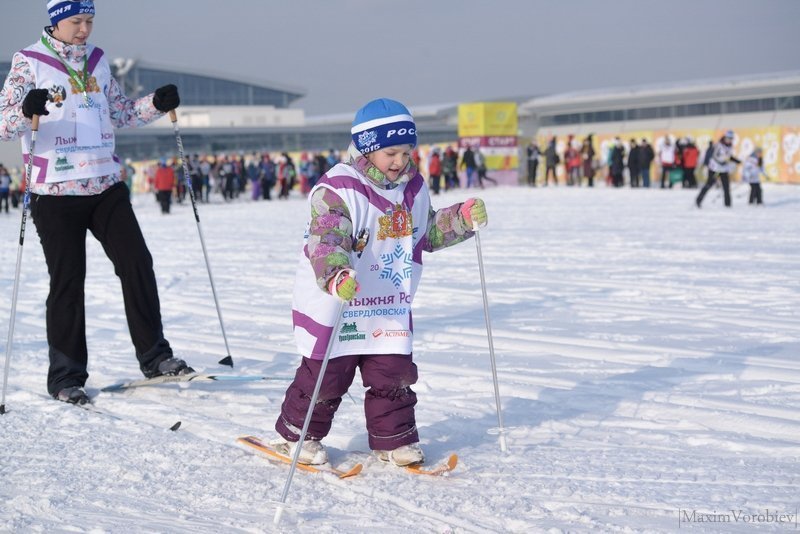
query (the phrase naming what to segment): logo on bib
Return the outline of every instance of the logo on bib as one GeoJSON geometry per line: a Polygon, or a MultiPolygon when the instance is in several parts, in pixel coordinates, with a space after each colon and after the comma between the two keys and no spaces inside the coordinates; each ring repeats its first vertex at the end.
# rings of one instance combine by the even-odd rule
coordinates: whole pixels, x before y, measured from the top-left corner
{"type": "Polygon", "coordinates": [[[411,235],[413,230],[411,213],[406,211],[401,204],[397,204],[392,208],[386,210],[385,214],[378,219],[379,224],[378,239],[383,240],[388,238],[399,239],[411,235]]]}
{"type": "Polygon", "coordinates": [[[63,86],[55,85],[48,90],[48,99],[55,104],[56,107],[59,108],[63,106],[63,103],[66,98],[66,90],[63,86]]]}
{"type": "Polygon", "coordinates": [[[408,330],[383,330],[379,328],[372,332],[372,336],[376,339],[382,337],[389,338],[393,338],[400,337],[407,338],[411,337],[411,332],[408,330]]]}
{"type": "Polygon", "coordinates": [[[383,268],[379,276],[379,279],[391,281],[397,289],[402,285],[403,281],[410,278],[412,274],[412,255],[404,250],[404,248],[398,243],[392,253],[380,255],[383,263],[383,268]]]}
{"type": "Polygon", "coordinates": [[[356,322],[350,323],[343,323],[338,336],[338,341],[341,342],[354,341],[358,341],[365,340],[366,336],[365,334],[358,331],[357,329],[356,322]]]}
{"type": "Polygon", "coordinates": [[[54,168],[56,172],[64,172],[72,170],[75,168],[73,164],[71,164],[66,156],[62,156],[57,158],[55,163],[54,168]]]}
{"type": "Polygon", "coordinates": [[[72,91],[72,94],[93,93],[100,93],[100,88],[98,84],[95,76],[90,76],[87,81],[86,85],[85,90],[72,78],[69,79],[72,91]]]}

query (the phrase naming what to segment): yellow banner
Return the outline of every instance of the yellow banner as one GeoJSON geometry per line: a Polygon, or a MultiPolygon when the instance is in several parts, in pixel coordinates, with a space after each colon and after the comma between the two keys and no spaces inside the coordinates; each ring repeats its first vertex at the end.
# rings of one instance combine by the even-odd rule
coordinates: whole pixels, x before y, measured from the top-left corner
{"type": "Polygon", "coordinates": [[[518,123],[517,104],[512,102],[486,102],[480,103],[459,104],[458,113],[458,137],[514,136],[518,135],[518,123]]]}
{"type": "Polygon", "coordinates": [[[483,103],[473,103],[471,104],[460,104],[458,108],[458,137],[465,137],[482,136],[485,129],[484,120],[483,103]]]}
{"type": "Polygon", "coordinates": [[[517,136],[518,132],[518,120],[517,107],[516,103],[510,102],[494,102],[485,104],[485,126],[486,130],[483,135],[490,136],[517,136]]]}

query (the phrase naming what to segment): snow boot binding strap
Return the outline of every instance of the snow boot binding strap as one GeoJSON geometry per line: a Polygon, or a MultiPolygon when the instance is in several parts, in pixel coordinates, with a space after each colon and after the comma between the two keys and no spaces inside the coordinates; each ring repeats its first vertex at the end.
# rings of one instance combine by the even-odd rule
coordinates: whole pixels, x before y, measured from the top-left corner
{"type": "Polygon", "coordinates": [[[158,366],[157,371],[153,376],[175,376],[188,374],[196,372],[193,368],[189,367],[184,360],[175,357],[171,357],[159,363],[158,366]]]}
{"type": "MultiPolygon", "coordinates": [[[[328,463],[328,456],[325,448],[318,440],[305,440],[302,445],[301,451],[298,460],[299,463],[309,465],[320,465],[328,463]]],[[[297,442],[289,442],[281,437],[277,439],[270,441],[269,445],[274,448],[275,451],[288,457],[293,457],[297,446],[297,442]]]]}
{"type": "Polygon", "coordinates": [[[72,386],[61,389],[58,393],[55,398],[60,401],[72,404],[83,405],[89,402],[89,398],[82,386],[72,386]]]}
{"type": "Polygon", "coordinates": [[[373,451],[379,460],[391,463],[394,465],[402,467],[417,464],[423,463],[425,459],[424,454],[418,443],[413,443],[408,445],[402,446],[390,451],[383,451],[379,450],[373,451]]]}

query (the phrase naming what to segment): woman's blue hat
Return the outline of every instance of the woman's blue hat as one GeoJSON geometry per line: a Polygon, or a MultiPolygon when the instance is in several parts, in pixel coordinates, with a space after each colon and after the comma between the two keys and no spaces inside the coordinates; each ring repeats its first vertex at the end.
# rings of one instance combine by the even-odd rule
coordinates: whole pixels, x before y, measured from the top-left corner
{"type": "Polygon", "coordinates": [[[358,110],[352,124],[351,135],[356,147],[363,155],[386,147],[407,144],[414,146],[417,144],[416,126],[409,110],[401,103],[391,99],[379,98],[368,103],[358,110]]]}
{"type": "Polygon", "coordinates": [[[54,27],[60,21],[66,18],[72,17],[83,14],[95,15],[95,8],[93,0],[49,0],[47,4],[47,8],[51,23],[54,27]]]}

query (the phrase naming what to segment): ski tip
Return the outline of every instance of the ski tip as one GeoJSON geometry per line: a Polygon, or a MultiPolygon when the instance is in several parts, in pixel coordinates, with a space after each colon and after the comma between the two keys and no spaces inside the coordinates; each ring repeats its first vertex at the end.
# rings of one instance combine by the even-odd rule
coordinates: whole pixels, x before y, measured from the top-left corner
{"type": "Polygon", "coordinates": [[[454,453],[452,454],[451,454],[446,463],[447,467],[451,471],[456,468],[456,467],[458,463],[458,455],[454,453]]]}
{"type": "Polygon", "coordinates": [[[405,470],[413,474],[423,475],[438,476],[446,475],[448,473],[452,471],[456,468],[458,462],[458,458],[457,454],[451,454],[448,458],[446,462],[443,463],[428,469],[424,467],[424,464],[417,464],[405,466],[405,470]]]}
{"type": "Polygon", "coordinates": [[[1,405],[0,406],[0,415],[2,415],[6,413],[6,409],[4,404],[3,404],[1,405]]]}
{"type": "Polygon", "coordinates": [[[218,362],[221,366],[222,365],[228,366],[232,368],[234,367],[234,363],[232,357],[229,355],[222,359],[218,362]]]}
{"type": "Polygon", "coordinates": [[[336,470],[332,471],[337,475],[338,478],[343,479],[352,477],[360,474],[363,468],[363,464],[359,463],[346,471],[336,470]]]}
{"type": "Polygon", "coordinates": [[[177,421],[175,424],[170,427],[170,428],[171,431],[175,431],[179,429],[182,423],[180,422],[182,421],[177,421]]]}

